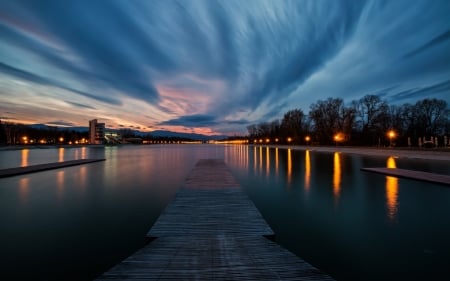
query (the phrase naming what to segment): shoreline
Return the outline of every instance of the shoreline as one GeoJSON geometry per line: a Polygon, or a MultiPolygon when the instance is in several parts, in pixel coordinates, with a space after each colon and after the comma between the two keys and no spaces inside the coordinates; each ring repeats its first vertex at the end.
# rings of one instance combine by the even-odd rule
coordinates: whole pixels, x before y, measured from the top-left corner
{"type": "MultiPolygon", "coordinates": [[[[337,146],[322,146],[300,145],[277,145],[271,144],[267,145],[263,144],[249,144],[249,146],[258,147],[263,147],[298,150],[305,151],[307,150],[312,151],[330,153],[338,152],[348,154],[352,154],[379,157],[389,157],[391,156],[399,158],[448,161],[450,161],[450,148],[433,148],[429,149],[411,148],[402,147],[398,148],[393,148],[363,147],[337,146]]],[[[0,151],[6,151],[26,149],[44,149],[67,148],[92,147],[106,147],[103,145],[93,145],[85,144],[83,145],[60,145],[38,146],[21,145],[13,146],[0,146],[0,151]]]]}
{"type": "Polygon", "coordinates": [[[360,147],[331,146],[315,146],[293,145],[251,145],[255,147],[259,146],[263,147],[298,150],[307,151],[305,150],[320,152],[331,153],[338,152],[348,154],[352,154],[368,156],[383,157],[390,157],[414,159],[433,160],[450,161],[450,149],[437,149],[434,151],[430,150],[426,150],[403,148],[382,148],[360,147]]]}

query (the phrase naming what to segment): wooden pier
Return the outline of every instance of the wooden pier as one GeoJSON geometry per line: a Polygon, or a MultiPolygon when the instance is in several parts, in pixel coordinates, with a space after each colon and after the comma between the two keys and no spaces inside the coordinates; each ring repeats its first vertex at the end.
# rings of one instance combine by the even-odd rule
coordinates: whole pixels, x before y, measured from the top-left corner
{"type": "Polygon", "coordinates": [[[435,183],[446,185],[450,185],[450,176],[448,175],[439,174],[420,171],[411,170],[394,168],[361,168],[362,171],[371,172],[382,174],[390,176],[405,178],[435,183]]]}
{"type": "Polygon", "coordinates": [[[264,236],[273,238],[274,234],[250,199],[245,194],[222,160],[206,159],[199,161],[186,180],[183,188],[179,191],[174,199],[166,208],[147,234],[152,242],[103,274],[96,280],[259,280],[334,280],[328,276],[264,236]]]}
{"type": "Polygon", "coordinates": [[[73,160],[61,162],[48,163],[28,166],[3,169],[0,169],[0,178],[8,177],[25,174],[38,172],[48,170],[78,165],[102,161],[105,161],[105,159],[82,159],[78,160],[73,160]]]}

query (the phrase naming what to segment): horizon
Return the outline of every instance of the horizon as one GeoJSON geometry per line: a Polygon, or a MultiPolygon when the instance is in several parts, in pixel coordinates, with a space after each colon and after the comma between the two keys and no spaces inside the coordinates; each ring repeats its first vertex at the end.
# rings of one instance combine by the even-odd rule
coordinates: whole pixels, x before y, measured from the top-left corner
{"type": "Polygon", "coordinates": [[[105,123],[109,129],[129,129],[147,132],[162,130],[182,133],[210,135],[246,135],[248,125],[281,118],[286,111],[296,108],[308,113],[311,104],[329,97],[342,98],[346,104],[370,94],[377,95],[391,104],[413,103],[424,98],[438,98],[450,103],[450,47],[450,1],[399,1],[382,3],[378,1],[343,1],[328,3],[313,1],[203,1],[189,2],[167,1],[149,1],[93,3],[86,1],[52,1],[43,3],[20,0],[0,3],[0,117],[4,121],[28,124],[77,127],[84,126],[93,118],[105,123]]]}

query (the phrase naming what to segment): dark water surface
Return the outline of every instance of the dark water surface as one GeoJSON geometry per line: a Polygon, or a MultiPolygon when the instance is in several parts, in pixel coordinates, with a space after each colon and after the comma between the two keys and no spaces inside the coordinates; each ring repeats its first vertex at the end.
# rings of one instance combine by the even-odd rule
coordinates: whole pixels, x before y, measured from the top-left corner
{"type": "Polygon", "coordinates": [[[336,153],[325,153],[247,146],[197,145],[154,145],[96,148],[34,149],[30,150],[0,151],[0,168],[4,168],[85,158],[106,158],[106,162],[101,162],[8,178],[0,179],[0,247],[1,251],[0,280],[90,280],[145,245],[144,237],[163,209],[170,201],[199,158],[223,158],[277,235],[276,241],[338,280],[437,280],[439,275],[450,276],[450,187],[384,176],[360,171],[361,167],[394,167],[450,174],[449,162],[399,159],[384,157],[366,157],[336,153]]]}

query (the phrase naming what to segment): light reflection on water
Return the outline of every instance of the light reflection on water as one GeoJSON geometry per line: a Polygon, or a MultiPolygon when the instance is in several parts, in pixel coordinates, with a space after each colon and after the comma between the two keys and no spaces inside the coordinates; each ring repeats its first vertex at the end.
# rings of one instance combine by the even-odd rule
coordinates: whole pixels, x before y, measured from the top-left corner
{"type": "Polygon", "coordinates": [[[21,150],[21,167],[25,167],[28,166],[29,149],[25,149],[21,150]]]}
{"type": "MultiPolygon", "coordinates": [[[[58,150],[58,162],[63,162],[64,160],[65,149],[62,147],[61,146],[58,150]]],[[[76,150],[77,152],[79,151],[77,150],[76,150]]]]}
{"type": "Polygon", "coordinates": [[[28,196],[29,192],[29,183],[30,181],[28,177],[22,177],[19,181],[19,197],[21,205],[27,203],[28,196]]]}
{"type": "MultiPolygon", "coordinates": [[[[394,221],[395,221],[397,212],[398,212],[398,192],[399,186],[397,177],[387,176],[386,177],[386,203],[388,212],[387,213],[389,220],[394,221]]],[[[395,158],[391,156],[392,157],[388,157],[386,165],[387,165],[387,168],[397,168],[395,160],[395,158]]]]}
{"type": "Polygon", "coordinates": [[[311,165],[310,152],[311,151],[307,150],[305,152],[305,181],[304,185],[305,187],[305,191],[309,191],[310,187],[311,175],[311,165]]]}
{"type": "Polygon", "coordinates": [[[0,180],[0,221],[8,225],[8,229],[0,233],[0,248],[5,255],[13,257],[14,263],[9,265],[11,272],[23,274],[23,266],[39,277],[34,280],[54,280],[72,273],[79,280],[89,280],[143,246],[143,237],[182,183],[197,160],[201,158],[223,158],[250,197],[274,230],[279,243],[339,280],[400,280],[399,276],[414,280],[449,272],[446,266],[450,261],[450,228],[448,223],[450,198],[450,190],[440,186],[368,173],[360,172],[361,167],[398,167],[450,173],[449,167],[435,162],[376,157],[363,157],[352,155],[255,146],[177,145],[127,146],[121,147],[32,150],[1,152],[8,156],[8,164],[0,157],[0,166],[23,164],[29,165],[82,158],[107,158],[102,162],[0,180]],[[71,250],[64,248],[70,239],[71,250]],[[51,243],[36,243],[32,241],[51,241],[51,243]],[[400,185],[409,187],[399,192],[400,185]]]}
{"type": "Polygon", "coordinates": [[[450,243],[447,238],[450,234],[450,226],[448,222],[450,199],[450,190],[442,186],[359,171],[363,167],[398,167],[450,174],[450,166],[444,162],[421,160],[398,159],[385,157],[366,157],[338,153],[324,153],[312,151],[299,151],[287,148],[270,148],[255,146],[250,148],[249,161],[253,170],[248,170],[240,166],[233,166],[233,171],[250,197],[274,230],[279,243],[339,280],[434,280],[443,274],[448,276],[450,269],[446,266],[450,261],[450,243]],[[400,194],[399,187],[404,181],[409,189],[400,194]],[[267,169],[268,158],[272,169],[267,169]],[[266,164],[266,169],[262,169],[262,163],[266,164]]]}
{"type": "Polygon", "coordinates": [[[290,148],[288,148],[287,151],[287,180],[288,184],[290,184],[292,180],[292,153],[290,148]]]}
{"type": "Polygon", "coordinates": [[[334,152],[334,156],[333,177],[333,193],[336,201],[337,200],[340,199],[339,198],[341,186],[341,164],[340,153],[338,152],[334,152]]]}

